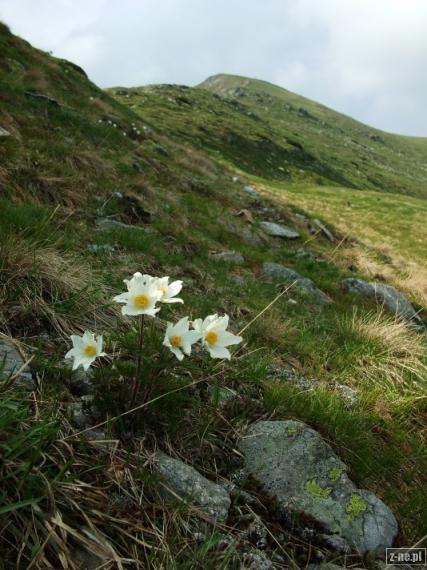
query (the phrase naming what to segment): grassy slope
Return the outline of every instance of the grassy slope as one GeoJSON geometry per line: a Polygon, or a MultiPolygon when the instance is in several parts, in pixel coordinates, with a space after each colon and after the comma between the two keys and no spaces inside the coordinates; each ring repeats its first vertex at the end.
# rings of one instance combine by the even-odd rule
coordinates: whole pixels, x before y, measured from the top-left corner
{"type": "MultiPolygon", "coordinates": [[[[322,168],[304,169],[308,154],[293,144],[278,148],[272,126],[248,116],[246,107],[212,95],[209,91],[168,86],[125,91],[115,99],[95,87],[73,66],[36,50],[0,28],[2,100],[0,124],[14,135],[0,142],[1,219],[0,276],[2,329],[38,348],[34,368],[43,380],[36,408],[20,411],[24,418],[16,425],[14,406],[22,406],[19,399],[2,411],[0,429],[12,439],[21,433],[45,454],[29,457],[37,469],[23,480],[19,493],[6,486],[9,502],[42,496],[38,510],[28,505],[6,520],[13,530],[7,537],[18,542],[34,523],[40,535],[32,531],[23,555],[25,561],[37,554],[42,568],[44,555],[56,568],[55,548],[43,543],[44,515],[51,507],[51,492],[64,521],[78,531],[89,520],[121,556],[132,557],[151,567],[196,567],[210,548],[211,568],[219,568],[226,555],[213,541],[198,548],[185,530],[186,512],[171,517],[156,500],[156,485],[146,468],[151,448],[170,449],[211,477],[228,477],[236,466],[231,449],[247,423],[266,415],[277,418],[295,417],[307,421],[326,436],[349,467],[357,484],[375,491],[395,510],[401,526],[400,545],[414,542],[425,534],[421,434],[425,404],[422,361],[424,339],[376,314],[373,305],[356,300],[356,314],[338,285],[343,277],[356,274],[349,270],[349,254],[365,253],[364,245],[351,240],[338,250],[320,236],[314,240],[301,225],[302,241],[278,246],[272,239],[261,246],[243,245],[240,234],[248,225],[233,214],[242,208],[250,208],[257,224],[264,215],[242,190],[244,180],[258,185],[272,216],[299,225],[293,214],[300,209],[327,217],[326,207],[312,186],[292,186],[289,179],[313,183],[318,176],[326,184],[348,174],[344,168],[330,170],[325,157],[322,168]],[[170,396],[147,410],[137,423],[112,425],[112,436],[122,440],[113,460],[78,442],[62,445],[51,422],[43,428],[43,439],[30,431],[40,425],[38,409],[52,412],[53,401],[61,403],[54,416],[60,419],[63,433],[70,433],[63,414],[70,396],[63,386],[66,375],[56,364],[68,346],[62,333],[97,322],[97,330],[131,345],[134,339],[121,324],[112,327],[114,316],[108,301],[114,291],[122,290],[121,279],[137,270],[183,278],[185,307],[174,308],[167,318],[190,313],[192,317],[217,311],[230,313],[234,331],[241,329],[275,297],[278,288],[259,279],[260,264],[266,260],[281,262],[310,277],[335,300],[332,306],[322,309],[290,293],[297,304],[289,303],[286,296],[245,332],[245,347],[231,364],[217,369],[217,381],[238,390],[238,399],[220,410],[210,403],[205,386],[170,396]],[[318,379],[318,389],[307,392],[267,377],[270,365],[279,367],[291,364],[302,374],[318,379]],[[95,232],[95,220],[102,205],[105,212],[126,223],[140,223],[142,208],[153,213],[143,231],[122,230],[95,232]],[[350,412],[331,384],[336,381],[358,388],[361,401],[350,412]],[[242,267],[212,261],[211,252],[238,248],[246,258],[242,267]],[[46,94],[60,101],[60,107],[24,95],[25,90],[46,94]],[[132,198],[132,208],[110,196],[114,189],[132,198]],[[88,244],[107,245],[115,248],[95,255],[87,251],[88,244]],[[323,263],[297,254],[302,242],[312,255],[325,259],[323,263]],[[49,492],[37,477],[38,469],[51,481],[49,492]],[[278,170],[284,156],[290,161],[289,173],[278,170]],[[89,486],[84,494],[74,482],[82,481],[89,486]],[[94,512],[114,515],[116,523],[94,512]],[[134,541],[129,535],[142,539],[149,546],[134,541]]],[[[157,378],[154,395],[213,373],[207,361],[196,356],[194,361],[176,366],[166,378],[157,378]]],[[[101,375],[99,404],[108,414],[118,413],[122,385],[114,379],[106,392],[101,375]]],[[[303,566],[307,561],[308,549],[289,538],[285,549],[303,566]]],[[[12,567],[17,553],[4,542],[4,568],[12,567]]],[[[405,173],[397,173],[400,183],[419,195],[418,181],[411,185],[405,173]]],[[[371,252],[382,269],[391,266],[381,250],[371,252]]],[[[319,191],[331,198],[345,191],[324,185],[319,191]]],[[[378,194],[346,190],[353,201],[378,194]]],[[[237,504],[232,510],[229,524],[239,526],[237,504]]],[[[0,474],[4,478],[16,464],[11,460],[0,474]]],[[[399,195],[377,195],[394,201],[399,212],[399,195]]],[[[339,229],[353,231],[350,216],[339,229]]],[[[273,533],[278,523],[265,519],[273,533]]],[[[228,567],[239,567],[234,554],[228,567]]],[[[122,354],[117,366],[128,365],[122,354]]],[[[417,202],[402,196],[402,204],[417,202]]]]}

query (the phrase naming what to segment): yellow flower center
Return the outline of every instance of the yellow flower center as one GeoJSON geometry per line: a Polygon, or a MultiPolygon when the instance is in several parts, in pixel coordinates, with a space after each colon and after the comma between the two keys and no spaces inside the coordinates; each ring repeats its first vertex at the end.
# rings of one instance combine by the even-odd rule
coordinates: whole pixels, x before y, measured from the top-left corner
{"type": "Polygon", "coordinates": [[[173,347],[177,348],[181,346],[182,342],[182,340],[181,336],[177,335],[170,337],[170,342],[173,347]]]}
{"type": "Polygon", "coordinates": [[[83,352],[84,352],[85,356],[90,357],[92,357],[96,355],[97,351],[96,347],[93,345],[86,345],[83,352]]]}
{"type": "Polygon", "coordinates": [[[134,305],[139,309],[145,309],[150,303],[150,298],[145,294],[141,294],[136,296],[135,296],[133,300],[134,305]]]}
{"type": "Polygon", "coordinates": [[[210,345],[212,346],[215,345],[218,339],[218,334],[214,331],[210,331],[206,334],[205,339],[205,341],[210,345]]]}

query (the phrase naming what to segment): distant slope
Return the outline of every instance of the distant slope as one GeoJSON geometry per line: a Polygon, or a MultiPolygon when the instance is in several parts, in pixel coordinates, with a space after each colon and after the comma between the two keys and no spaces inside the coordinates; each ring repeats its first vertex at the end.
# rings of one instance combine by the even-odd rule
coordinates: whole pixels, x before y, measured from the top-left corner
{"type": "Polygon", "coordinates": [[[427,197],[427,138],[409,137],[391,134],[373,128],[315,102],[267,82],[243,77],[221,74],[209,78],[198,86],[229,99],[237,100],[269,125],[276,137],[296,137],[303,149],[317,158],[320,163],[329,165],[353,186],[359,188],[369,188],[427,197]]]}

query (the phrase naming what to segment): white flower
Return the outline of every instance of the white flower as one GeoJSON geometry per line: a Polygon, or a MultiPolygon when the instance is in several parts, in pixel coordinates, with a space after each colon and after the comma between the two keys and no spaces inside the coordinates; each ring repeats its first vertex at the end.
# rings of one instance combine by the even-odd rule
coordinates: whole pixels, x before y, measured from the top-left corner
{"type": "Polygon", "coordinates": [[[85,370],[87,370],[97,357],[105,356],[105,352],[102,352],[103,338],[100,334],[96,339],[94,334],[88,331],[86,331],[83,336],[71,335],[71,339],[74,347],[66,353],[65,358],[74,358],[73,370],[77,369],[81,364],[85,370]]]}
{"type": "Polygon", "coordinates": [[[138,315],[147,315],[154,316],[160,309],[155,306],[160,299],[161,294],[154,280],[149,276],[136,272],[130,280],[124,280],[129,291],[113,297],[116,302],[125,304],[122,308],[122,314],[135,316],[138,315]]]}
{"type": "Polygon", "coordinates": [[[193,323],[194,329],[200,333],[202,338],[202,342],[209,352],[212,358],[222,358],[231,359],[230,351],[225,347],[238,344],[242,341],[242,337],[233,334],[227,331],[229,320],[229,316],[227,315],[220,317],[216,314],[206,317],[203,322],[202,319],[196,319],[193,323]]]}
{"type": "Polygon", "coordinates": [[[157,285],[159,290],[161,294],[160,302],[165,303],[183,303],[183,299],[174,297],[181,291],[183,284],[182,280],[177,280],[169,284],[169,277],[157,278],[157,285]]]}
{"type": "Polygon", "coordinates": [[[169,322],[168,323],[163,343],[164,346],[168,347],[175,356],[180,360],[184,359],[184,354],[189,355],[191,354],[191,345],[198,341],[201,337],[200,332],[193,330],[189,330],[189,317],[184,317],[178,321],[175,325],[169,322]]]}

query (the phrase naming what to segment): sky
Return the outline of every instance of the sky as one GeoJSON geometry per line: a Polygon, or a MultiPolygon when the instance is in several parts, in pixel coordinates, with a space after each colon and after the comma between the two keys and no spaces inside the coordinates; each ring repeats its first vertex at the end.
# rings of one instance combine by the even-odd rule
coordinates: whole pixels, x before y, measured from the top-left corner
{"type": "Polygon", "coordinates": [[[427,136],[427,0],[0,0],[0,17],[13,31],[37,47],[74,62],[83,67],[93,81],[101,87],[142,85],[154,83],[174,83],[194,85],[217,73],[230,73],[263,79],[310,98],[383,130],[410,135],[427,136]]]}

